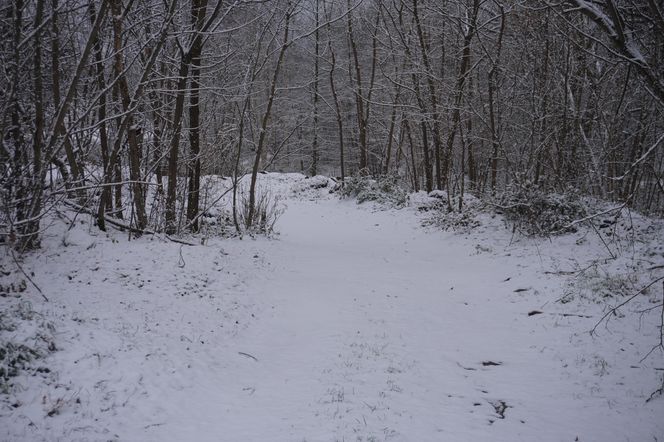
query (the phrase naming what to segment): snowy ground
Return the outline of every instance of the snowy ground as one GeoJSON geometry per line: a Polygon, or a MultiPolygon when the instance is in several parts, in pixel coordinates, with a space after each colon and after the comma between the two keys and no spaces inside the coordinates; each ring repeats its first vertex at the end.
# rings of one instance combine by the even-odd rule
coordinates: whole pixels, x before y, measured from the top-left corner
{"type": "MultiPolygon", "coordinates": [[[[549,240],[511,241],[511,232],[494,225],[464,235],[421,228],[421,215],[411,208],[380,210],[336,198],[287,199],[288,208],[277,224],[278,238],[210,239],[204,245],[186,246],[152,237],[127,242],[125,233],[101,234],[79,217],[78,226],[65,235],[62,222],[47,230],[44,250],[25,260],[24,266],[51,301],[45,304],[33,288],[0,299],[2,310],[29,300],[37,318],[53,325],[56,351],[40,361],[50,372],[25,371],[0,402],[0,440],[15,441],[483,441],[664,441],[664,397],[646,401],[662,383],[664,356],[659,350],[640,362],[657,341],[658,311],[630,313],[658,302],[661,289],[656,287],[591,337],[588,332],[608,308],[623,298],[597,302],[590,294],[615,288],[597,281],[619,282],[630,274],[601,274],[616,267],[602,261],[609,253],[594,233],[549,240]],[[567,274],[593,263],[583,276],[567,274]]],[[[661,250],[645,265],[662,264],[661,250]]],[[[11,267],[9,257],[2,257],[4,269],[11,267]]],[[[3,337],[22,333],[4,330],[3,337]]]]}

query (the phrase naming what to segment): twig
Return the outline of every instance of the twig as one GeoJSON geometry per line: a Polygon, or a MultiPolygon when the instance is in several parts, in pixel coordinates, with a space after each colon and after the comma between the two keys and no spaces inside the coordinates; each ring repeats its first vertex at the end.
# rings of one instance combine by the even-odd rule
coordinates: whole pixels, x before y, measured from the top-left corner
{"type": "Polygon", "coordinates": [[[45,295],[40,288],[30,277],[24,270],[18,261],[13,250],[10,246],[9,249],[14,262],[20,271],[37,290],[41,295],[46,302],[50,302],[49,299],[45,295]]]}
{"type": "Polygon", "coordinates": [[[182,252],[182,244],[179,249],[179,256],[178,267],[183,268],[186,266],[186,263],[183,257],[182,252]]]}
{"type": "Polygon", "coordinates": [[[662,386],[653,392],[650,396],[646,401],[646,403],[647,403],[654,399],[655,397],[660,396],[664,394],[664,377],[663,375],[662,382],[662,386]]]}
{"type": "Polygon", "coordinates": [[[557,231],[552,233],[555,234],[564,233],[564,232],[578,224],[588,221],[600,216],[616,211],[621,211],[627,204],[628,198],[626,202],[617,207],[611,208],[601,212],[591,215],[585,217],[574,221],[563,227],[557,231]]]}
{"type": "MultiPolygon", "coordinates": [[[[642,362],[646,359],[658,348],[664,350],[664,280],[662,286],[662,301],[661,308],[660,323],[659,327],[660,331],[659,336],[659,342],[642,358],[640,362],[642,362]]],[[[662,389],[660,388],[659,392],[662,393],[662,389]]],[[[663,380],[663,388],[664,386],[664,378],[663,380]]]]}
{"type": "Polygon", "coordinates": [[[631,164],[627,170],[621,177],[610,178],[616,181],[620,181],[626,178],[632,170],[647,158],[650,154],[656,150],[658,146],[664,139],[664,134],[662,134],[652,146],[637,160],[631,164]]]}
{"type": "MultiPolygon", "coordinates": [[[[125,229],[130,231],[134,233],[150,235],[157,235],[157,232],[151,230],[145,229],[139,229],[127,224],[118,221],[114,219],[107,216],[104,216],[105,221],[111,225],[119,229],[125,229]]],[[[69,206],[80,212],[85,213],[97,216],[91,210],[74,203],[70,201],[65,200],[64,203],[69,206]]],[[[197,246],[195,244],[182,240],[165,235],[165,238],[170,241],[181,244],[191,246],[197,246]]]]}
{"type": "Polygon", "coordinates": [[[168,235],[165,235],[165,238],[173,242],[184,245],[191,246],[195,246],[198,245],[187,241],[176,238],[174,238],[168,235]]]}
{"type": "Polygon", "coordinates": [[[551,315],[556,315],[566,317],[571,317],[588,318],[592,318],[592,316],[588,315],[575,314],[569,313],[547,313],[551,315]]]}
{"type": "Polygon", "coordinates": [[[258,362],[258,359],[252,355],[244,352],[238,352],[238,354],[244,356],[248,358],[250,358],[257,362],[258,362]]]}
{"type": "Polygon", "coordinates": [[[616,259],[616,256],[611,249],[593,223],[589,223],[597,235],[600,239],[606,249],[609,253],[612,259],[616,259]]]}
{"type": "Polygon", "coordinates": [[[202,210],[191,220],[184,226],[183,230],[185,230],[193,226],[196,221],[200,218],[212,207],[218,202],[234,188],[234,186],[229,188],[225,191],[219,196],[215,200],[202,210]]]}
{"type": "Polygon", "coordinates": [[[652,281],[641,289],[631,296],[626,300],[615,307],[611,309],[605,314],[602,317],[595,325],[590,332],[591,335],[594,335],[596,329],[606,318],[612,314],[615,314],[617,310],[627,304],[639,295],[646,291],[649,288],[658,282],[664,280],[664,275],[652,281]]]}
{"type": "Polygon", "coordinates": [[[504,206],[493,202],[488,202],[488,204],[495,207],[503,210],[507,210],[519,207],[530,207],[530,204],[526,203],[518,203],[512,204],[508,206],[504,206]]]}
{"type": "MultiPolygon", "coordinates": [[[[157,233],[151,230],[143,229],[139,229],[127,224],[118,221],[114,219],[104,215],[104,220],[108,223],[120,229],[125,229],[130,231],[134,233],[143,234],[155,235],[157,233]]],[[[83,207],[70,201],[64,200],[64,203],[78,211],[92,215],[97,216],[90,209],[83,207]]]]}

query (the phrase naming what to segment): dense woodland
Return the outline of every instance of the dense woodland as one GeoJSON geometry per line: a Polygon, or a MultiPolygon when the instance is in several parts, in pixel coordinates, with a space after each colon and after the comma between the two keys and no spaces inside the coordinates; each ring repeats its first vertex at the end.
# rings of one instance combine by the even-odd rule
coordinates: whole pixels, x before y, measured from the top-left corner
{"type": "MultiPolygon", "coordinates": [[[[137,231],[196,232],[203,207],[201,176],[213,174],[238,179],[251,176],[241,224],[251,226],[257,216],[256,175],[263,171],[290,171],[339,177],[392,175],[413,190],[446,190],[450,199],[467,194],[488,198],[516,185],[536,186],[551,192],[576,192],[626,204],[643,212],[662,216],[664,206],[664,1],[658,0],[136,0],[3,0],[0,9],[0,199],[0,237],[21,250],[38,247],[45,216],[61,203],[92,214],[103,231],[110,222],[137,231]]],[[[463,210],[462,197],[459,201],[451,210],[463,210]]]]}

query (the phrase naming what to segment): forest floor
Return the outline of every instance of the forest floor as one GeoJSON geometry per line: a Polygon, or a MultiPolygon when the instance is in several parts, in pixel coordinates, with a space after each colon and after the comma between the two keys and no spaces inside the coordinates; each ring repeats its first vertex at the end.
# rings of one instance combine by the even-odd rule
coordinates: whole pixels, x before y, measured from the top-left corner
{"type": "Polygon", "coordinates": [[[72,229],[56,217],[44,236],[44,249],[23,259],[22,266],[51,301],[45,303],[31,284],[9,290],[9,280],[22,278],[4,251],[1,260],[6,294],[0,300],[2,342],[46,343],[57,348],[20,370],[0,397],[0,441],[439,441],[664,441],[664,397],[652,393],[663,385],[664,353],[658,349],[643,359],[658,341],[660,309],[650,308],[662,300],[661,282],[589,333],[610,307],[625,300],[626,290],[644,283],[630,273],[636,268],[655,267],[663,262],[661,224],[643,226],[635,241],[604,240],[590,230],[551,239],[518,239],[498,220],[487,217],[482,227],[461,234],[422,227],[423,214],[411,207],[396,210],[341,200],[322,191],[316,194],[285,192],[287,208],[275,227],[279,234],[272,238],[209,238],[204,245],[186,246],[153,235],[127,241],[126,232],[99,233],[81,214],[72,229]]]}

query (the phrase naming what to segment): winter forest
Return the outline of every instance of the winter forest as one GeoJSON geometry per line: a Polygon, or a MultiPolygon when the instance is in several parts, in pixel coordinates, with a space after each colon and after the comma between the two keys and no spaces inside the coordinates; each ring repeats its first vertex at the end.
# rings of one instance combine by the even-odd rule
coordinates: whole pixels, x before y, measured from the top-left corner
{"type": "Polygon", "coordinates": [[[664,0],[0,0],[0,441],[479,441],[664,441],[664,0]]]}

